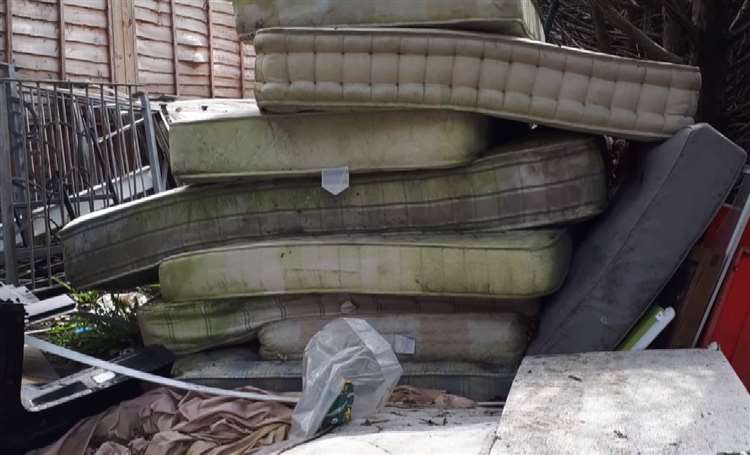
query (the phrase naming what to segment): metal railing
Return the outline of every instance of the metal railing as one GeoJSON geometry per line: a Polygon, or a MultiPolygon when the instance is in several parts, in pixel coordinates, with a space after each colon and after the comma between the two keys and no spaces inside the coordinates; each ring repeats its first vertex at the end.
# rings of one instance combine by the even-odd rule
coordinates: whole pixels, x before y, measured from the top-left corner
{"type": "Polygon", "coordinates": [[[168,179],[166,125],[158,109],[151,113],[147,96],[133,84],[83,83],[64,81],[40,81],[14,78],[12,67],[4,65],[5,78],[0,79],[0,218],[2,238],[0,264],[6,282],[35,289],[56,286],[55,278],[63,273],[62,248],[58,233],[63,226],[82,215],[143,197],[164,190],[168,179]]]}

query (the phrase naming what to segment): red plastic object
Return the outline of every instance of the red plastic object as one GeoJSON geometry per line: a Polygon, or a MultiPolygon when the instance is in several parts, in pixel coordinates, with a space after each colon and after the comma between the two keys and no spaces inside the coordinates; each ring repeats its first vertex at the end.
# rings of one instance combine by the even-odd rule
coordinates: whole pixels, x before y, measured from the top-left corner
{"type": "Polygon", "coordinates": [[[703,335],[701,345],[705,347],[714,342],[718,344],[749,391],[750,389],[750,227],[748,227],[743,236],[732,267],[729,271],[718,300],[703,335]]]}

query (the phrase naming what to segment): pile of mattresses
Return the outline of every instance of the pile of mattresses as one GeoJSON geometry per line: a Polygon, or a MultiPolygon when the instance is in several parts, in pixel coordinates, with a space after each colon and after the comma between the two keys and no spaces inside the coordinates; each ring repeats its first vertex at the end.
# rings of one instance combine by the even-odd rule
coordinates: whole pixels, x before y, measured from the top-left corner
{"type": "MultiPolygon", "coordinates": [[[[171,171],[184,187],[77,219],[63,230],[66,273],[74,287],[120,289],[159,280],[162,297],[140,309],[138,316],[144,341],[197,357],[183,361],[182,376],[196,381],[208,363],[265,388],[299,383],[301,358],[307,341],[330,320],[340,317],[363,317],[389,341],[404,365],[405,381],[488,400],[502,394],[528,346],[537,323],[541,300],[555,294],[565,283],[575,249],[570,229],[603,213],[609,204],[605,135],[643,142],[661,141],[693,123],[701,80],[694,67],[634,60],[545,44],[539,17],[530,0],[330,0],[235,0],[239,34],[256,47],[256,103],[184,103],[170,131],[171,171]],[[235,351],[223,362],[208,350],[253,342],[258,348],[240,362],[235,351]]],[[[609,271],[607,263],[598,263],[596,273],[609,271]]],[[[562,311],[577,313],[581,307],[571,304],[562,311]]]]}

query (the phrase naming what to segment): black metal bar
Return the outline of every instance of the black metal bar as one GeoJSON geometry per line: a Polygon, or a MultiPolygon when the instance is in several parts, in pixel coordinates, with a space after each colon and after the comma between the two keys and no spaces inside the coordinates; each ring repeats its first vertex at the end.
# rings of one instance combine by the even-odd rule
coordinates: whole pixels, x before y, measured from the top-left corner
{"type": "Polygon", "coordinates": [[[14,190],[12,184],[11,137],[9,111],[9,90],[7,84],[3,84],[0,88],[0,120],[0,214],[3,227],[3,253],[5,280],[8,284],[18,285],[16,247],[16,238],[13,199],[14,190]]]}
{"type": "Polygon", "coordinates": [[[560,2],[559,0],[554,0],[550,8],[550,12],[548,14],[544,24],[544,28],[545,36],[549,34],[556,19],[559,10],[560,2]]]}

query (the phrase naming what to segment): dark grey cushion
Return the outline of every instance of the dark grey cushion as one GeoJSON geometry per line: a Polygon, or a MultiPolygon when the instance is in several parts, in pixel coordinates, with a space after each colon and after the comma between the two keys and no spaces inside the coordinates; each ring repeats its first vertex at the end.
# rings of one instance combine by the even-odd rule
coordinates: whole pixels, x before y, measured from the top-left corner
{"type": "Polygon", "coordinates": [[[570,273],[562,290],[545,304],[538,333],[528,352],[533,355],[582,352],[614,349],[646,310],[704,232],[734,185],[746,159],[745,152],[708,125],[697,125],[686,129],[646,153],[640,175],[625,185],[607,213],[598,220],[576,251],[570,273]]]}

